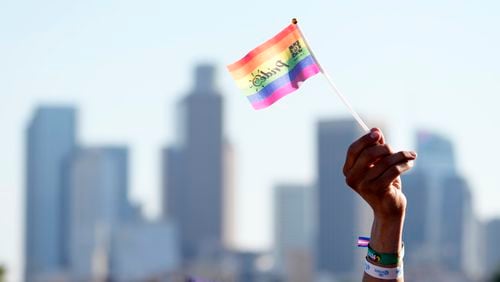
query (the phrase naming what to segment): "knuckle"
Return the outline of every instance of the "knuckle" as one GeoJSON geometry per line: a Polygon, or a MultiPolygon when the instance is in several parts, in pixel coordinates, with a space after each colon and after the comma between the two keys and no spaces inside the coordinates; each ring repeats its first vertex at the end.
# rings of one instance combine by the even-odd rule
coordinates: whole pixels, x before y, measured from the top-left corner
{"type": "Polygon", "coordinates": [[[376,158],[379,154],[378,148],[376,147],[372,147],[374,148],[370,148],[365,151],[365,156],[369,159],[371,160],[372,159],[376,158]]]}
{"type": "Polygon", "coordinates": [[[403,171],[403,166],[401,165],[397,165],[392,167],[391,167],[390,171],[390,175],[393,176],[399,176],[403,171]]]}
{"type": "Polygon", "coordinates": [[[385,148],[387,151],[387,153],[392,154],[393,152],[393,151],[392,147],[388,144],[384,144],[385,148]]]}
{"type": "Polygon", "coordinates": [[[381,159],[378,165],[385,168],[390,166],[392,162],[390,156],[385,158],[381,159]]]}
{"type": "Polygon", "coordinates": [[[400,166],[398,165],[396,165],[392,167],[389,170],[389,174],[390,176],[399,175],[401,172],[400,166]]]}
{"type": "Polygon", "coordinates": [[[406,159],[407,155],[406,157],[406,152],[402,151],[401,151],[397,153],[397,157],[399,161],[400,160],[406,159]]]}
{"type": "Polygon", "coordinates": [[[405,152],[405,158],[408,159],[414,159],[414,158],[410,152],[406,151],[405,152]]]}
{"type": "Polygon", "coordinates": [[[351,176],[347,176],[345,180],[346,180],[346,184],[351,187],[354,188],[356,187],[357,181],[355,181],[355,179],[351,176]]]}
{"type": "Polygon", "coordinates": [[[386,144],[381,145],[382,149],[383,147],[383,152],[388,154],[392,153],[392,149],[391,149],[390,145],[386,144]]]}
{"type": "Polygon", "coordinates": [[[349,145],[347,153],[348,157],[350,155],[356,150],[357,146],[357,142],[352,143],[351,145],[349,145]]]}
{"type": "Polygon", "coordinates": [[[387,145],[378,145],[374,147],[372,147],[367,149],[365,155],[371,160],[377,159],[386,155],[390,154],[390,151],[387,145]]]}
{"type": "Polygon", "coordinates": [[[367,194],[365,193],[370,192],[373,187],[373,186],[368,183],[367,183],[363,181],[364,182],[359,183],[358,188],[358,192],[361,194],[367,194]]]}

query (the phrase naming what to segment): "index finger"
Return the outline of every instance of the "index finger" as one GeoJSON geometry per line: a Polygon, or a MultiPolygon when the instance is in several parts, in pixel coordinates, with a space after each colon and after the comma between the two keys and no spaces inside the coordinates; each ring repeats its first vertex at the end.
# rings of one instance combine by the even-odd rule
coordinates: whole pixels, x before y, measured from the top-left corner
{"type": "Polygon", "coordinates": [[[346,175],[347,171],[351,169],[361,153],[365,148],[373,145],[380,141],[382,145],[384,141],[383,136],[380,130],[376,128],[372,128],[371,132],[361,137],[353,143],[350,146],[347,152],[346,160],[344,165],[343,170],[344,175],[346,175]]]}

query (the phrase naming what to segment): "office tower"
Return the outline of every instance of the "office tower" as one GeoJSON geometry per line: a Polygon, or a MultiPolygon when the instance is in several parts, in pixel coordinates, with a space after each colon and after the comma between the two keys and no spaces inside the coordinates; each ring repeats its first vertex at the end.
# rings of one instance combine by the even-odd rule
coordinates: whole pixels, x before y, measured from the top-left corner
{"type": "Polygon", "coordinates": [[[222,241],[226,249],[233,249],[237,247],[236,230],[236,209],[237,205],[236,201],[235,184],[237,171],[236,168],[236,158],[235,151],[231,143],[226,140],[223,145],[223,165],[224,183],[223,185],[224,189],[222,192],[224,201],[223,205],[223,237],[222,241]]]}
{"type": "Polygon", "coordinates": [[[478,218],[474,212],[472,199],[469,199],[468,208],[465,212],[464,219],[464,240],[463,253],[467,254],[462,261],[465,274],[473,280],[479,280],[484,277],[485,269],[485,251],[483,243],[485,240],[485,234],[484,225],[478,218]]]}
{"type": "Polygon", "coordinates": [[[408,174],[402,176],[403,192],[407,199],[407,205],[403,238],[403,240],[406,248],[413,251],[407,253],[404,260],[408,263],[425,263],[427,259],[427,247],[429,233],[428,229],[429,227],[427,215],[429,211],[429,182],[426,175],[424,173],[417,171],[413,171],[408,174]]]}
{"type": "Polygon", "coordinates": [[[467,184],[463,178],[456,176],[443,179],[443,200],[441,208],[442,226],[440,242],[443,262],[449,270],[458,272],[463,270],[464,256],[472,255],[464,253],[464,247],[466,238],[464,237],[466,228],[472,228],[471,223],[471,219],[467,216],[471,209],[471,196],[467,184]]]}
{"type": "Polygon", "coordinates": [[[348,147],[352,142],[361,136],[362,132],[354,120],[347,119],[341,120],[321,121],[318,126],[317,138],[318,142],[317,160],[318,164],[318,208],[317,213],[318,217],[316,259],[317,269],[320,273],[339,276],[344,276],[359,275],[359,266],[366,254],[364,250],[356,249],[356,240],[358,236],[369,235],[372,218],[369,208],[355,192],[345,184],[345,179],[342,170],[348,147]]]}
{"type": "Polygon", "coordinates": [[[214,78],[215,72],[214,67],[210,65],[201,65],[195,69],[195,84],[193,90],[179,103],[178,138],[177,142],[165,151],[164,170],[164,209],[166,216],[176,221],[179,227],[182,244],[182,254],[185,259],[192,258],[202,252],[206,254],[216,252],[222,246],[224,193],[225,178],[224,173],[222,98],[215,86],[214,78]]]}
{"type": "Polygon", "coordinates": [[[443,180],[443,197],[441,214],[442,224],[440,243],[441,256],[443,264],[451,271],[460,272],[465,274],[472,279],[478,278],[480,274],[484,272],[483,265],[483,252],[481,252],[482,230],[481,225],[474,215],[472,204],[472,198],[469,186],[465,179],[459,176],[449,176],[443,180]]]}
{"type": "Polygon", "coordinates": [[[497,248],[500,237],[500,219],[495,219],[488,222],[485,227],[485,248],[484,246],[485,254],[485,273],[490,276],[492,273],[500,271],[500,253],[497,248]]]}
{"type": "Polygon", "coordinates": [[[429,251],[435,252],[427,254],[435,259],[439,259],[439,254],[435,253],[439,248],[439,239],[441,235],[441,222],[440,209],[443,198],[443,179],[457,174],[456,169],[454,150],[452,142],[441,135],[428,131],[421,130],[417,134],[417,146],[418,158],[414,170],[422,173],[426,178],[428,186],[429,209],[426,215],[427,217],[428,247],[429,251]]]}
{"type": "Polygon", "coordinates": [[[275,263],[277,270],[285,275],[287,281],[313,281],[312,245],[313,237],[313,205],[314,207],[313,189],[309,187],[300,185],[278,185],[274,191],[274,233],[275,255],[275,263]]]}
{"type": "Polygon", "coordinates": [[[76,127],[75,109],[70,107],[40,107],[36,111],[27,129],[26,180],[26,221],[25,254],[25,279],[29,281],[41,281],[53,278],[57,273],[62,271],[66,263],[66,251],[65,247],[67,242],[66,227],[66,207],[68,187],[64,186],[63,165],[76,145],[75,127],[76,127]]]}
{"type": "Polygon", "coordinates": [[[164,281],[164,277],[175,270],[179,264],[179,256],[177,230],[172,222],[164,221],[155,222],[135,221],[121,224],[114,230],[111,243],[110,260],[109,264],[110,268],[109,277],[111,277],[111,281],[164,281]]]}
{"type": "MultiPolygon", "coordinates": [[[[109,245],[114,231],[131,208],[127,200],[127,176],[127,149],[119,147],[82,148],[73,154],[69,169],[69,184],[71,188],[69,200],[70,210],[69,208],[70,226],[69,234],[70,241],[69,248],[70,258],[69,269],[71,279],[77,281],[90,281],[97,278],[102,271],[93,261],[98,260],[95,254],[109,254],[109,245]]],[[[100,259],[101,263],[108,263],[108,261],[100,259]]]]}
{"type": "Polygon", "coordinates": [[[456,164],[453,145],[451,141],[440,135],[429,131],[421,130],[417,133],[417,143],[418,161],[416,164],[416,168],[429,174],[435,176],[455,174],[456,172],[456,164]]]}

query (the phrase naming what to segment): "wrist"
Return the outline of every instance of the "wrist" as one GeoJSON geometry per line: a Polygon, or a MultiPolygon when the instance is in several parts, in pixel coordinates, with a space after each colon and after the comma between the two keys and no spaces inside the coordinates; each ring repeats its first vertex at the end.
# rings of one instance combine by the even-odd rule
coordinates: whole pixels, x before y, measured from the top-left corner
{"type": "Polygon", "coordinates": [[[384,226],[395,225],[399,225],[403,224],[405,217],[405,211],[399,212],[390,213],[385,213],[374,211],[374,223],[383,224],[384,226]]]}
{"type": "Polygon", "coordinates": [[[371,247],[378,252],[385,253],[394,253],[398,254],[401,252],[402,244],[402,234],[404,222],[404,213],[399,216],[387,217],[383,217],[375,215],[372,227],[370,243],[371,247]]]}

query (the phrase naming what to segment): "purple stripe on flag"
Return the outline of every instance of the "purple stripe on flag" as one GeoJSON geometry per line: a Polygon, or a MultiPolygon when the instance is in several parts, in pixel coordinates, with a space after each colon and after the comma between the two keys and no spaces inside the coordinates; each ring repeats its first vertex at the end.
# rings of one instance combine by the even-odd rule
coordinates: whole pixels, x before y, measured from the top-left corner
{"type": "Polygon", "coordinates": [[[276,91],[280,88],[287,85],[292,82],[299,80],[303,70],[312,65],[317,65],[313,57],[310,55],[300,61],[291,69],[290,69],[285,73],[254,94],[248,95],[247,98],[251,103],[255,103],[264,100],[270,96],[276,91]]]}
{"type": "Polygon", "coordinates": [[[256,102],[251,102],[254,109],[262,109],[267,107],[271,105],[281,98],[291,93],[299,88],[299,83],[304,81],[310,77],[320,72],[318,65],[314,64],[301,70],[301,72],[296,76],[294,80],[290,82],[275,90],[272,94],[268,95],[266,99],[256,102]]]}

